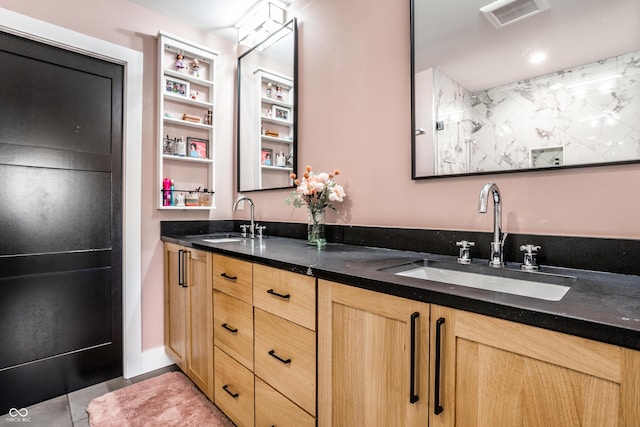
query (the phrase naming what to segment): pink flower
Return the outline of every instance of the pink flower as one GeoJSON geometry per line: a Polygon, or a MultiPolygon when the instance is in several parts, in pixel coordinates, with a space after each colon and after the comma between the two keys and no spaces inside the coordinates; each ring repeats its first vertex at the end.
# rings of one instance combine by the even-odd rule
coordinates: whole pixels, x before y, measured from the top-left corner
{"type": "Polygon", "coordinates": [[[314,211],[330,208],[336,210],[332,203],[335,202],[342,202],[346,195],[344,188],[336,183],[334,177],[340,173],[337,169],[331,174],[324,172],[315,174],[312,170],[311,166],[307,166],[301,179],[296,179],[295,174],[291,174],[291,178],[295,180],[294,183],[297,187],[286,200],[286,204],[293,204],[294,207],[300,207],[306,205],[314,211]]]}

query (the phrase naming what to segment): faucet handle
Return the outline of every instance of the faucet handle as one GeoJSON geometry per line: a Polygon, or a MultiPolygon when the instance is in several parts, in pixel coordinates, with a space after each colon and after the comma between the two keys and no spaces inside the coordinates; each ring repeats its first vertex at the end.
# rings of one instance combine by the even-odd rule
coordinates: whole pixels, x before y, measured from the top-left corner
{"type": "Polygon", "coordinates": [[[256,224],[255,228],[258,234],[258,238],[262,238],[263,236],[263,231],[268,227],[264,226],[260,226],[256,224]]]}
{"type": "Polygon", "coordinates": [[[243,224],[239,226],[242,230],[242,237],[247,237],[247,230],[250,226],[247,224],[243,224]]]}
{"type": "Polygon", "coordinates": [[[540,251],[541,247],[537,245],[528,244],[526,245],[521,245],[520,250],[521,251],[525,252],[527,254],[535,254],[539,249],[540,251]]]}
{"type": "Polygon", "coordinates": [[[456,242],[456,245],[464,249],[467,249],[471,247],[475,246],[475,242],[471,241],[463,240],[456,242]]]}
{"type": "Polygon", "coordinates": [[[470,248],[475,246],[475,242],[463,240],[456,242],[456,246],[460,247],[459,253],[459,257],[457,258],[457,262],[461,264],[471,264],[470,248]]]}
{"type": "Polygon", "coordinates": [[[539,269],[539,266],[537,264],[537,252],[542,248],[537,245],[528,244],[526,245],[521,245],[520,249],[524,254],[524,258],[522,266],[521,264],[521,269],[527,271],[534,271],[539,269]]]}

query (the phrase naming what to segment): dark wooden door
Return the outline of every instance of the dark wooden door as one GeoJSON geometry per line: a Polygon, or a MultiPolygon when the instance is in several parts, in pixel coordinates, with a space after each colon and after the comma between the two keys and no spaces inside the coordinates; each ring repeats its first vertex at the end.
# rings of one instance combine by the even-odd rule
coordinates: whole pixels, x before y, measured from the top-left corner
{"type": "Polygon", "coordinates": [[[122,375],[122,170],[123,70],[122,66],[0,32],[0,414],[114,377],[122,375]]]}

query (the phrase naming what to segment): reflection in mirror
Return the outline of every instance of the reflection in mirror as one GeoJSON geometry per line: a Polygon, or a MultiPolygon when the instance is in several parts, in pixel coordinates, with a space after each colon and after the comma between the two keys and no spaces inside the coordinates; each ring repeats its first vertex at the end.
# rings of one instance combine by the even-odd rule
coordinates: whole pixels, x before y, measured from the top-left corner
{"type": "Polygon", "coordinates": [[[417,178],[634,162],[640,161],[640,3],[636,0],[518,0],[514,3],[502,0],[499,8],[488,16],[480,10],[491,4],[491,0],[452,2],[448,0],[412,0],[412,178],[417,178]],[[534,11],[538,7],[541,11],[519,18],[523,11],[534,11]]]}
{"type": "Polygon", "coordinates": [[[296,172],[296,118],[297,114],[296,99],[297,66],[296,61],[296,23],[295,19],[286,24],[264,41],[238,58],[237,175],[239,191],[252,191],[291,187],[293,184],[289,174],[296,172]]]}

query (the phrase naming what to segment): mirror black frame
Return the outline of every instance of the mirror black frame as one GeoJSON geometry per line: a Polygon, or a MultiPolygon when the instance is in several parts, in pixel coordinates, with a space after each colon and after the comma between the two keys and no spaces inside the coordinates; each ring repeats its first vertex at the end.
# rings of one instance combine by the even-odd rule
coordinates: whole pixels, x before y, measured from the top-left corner
{"type": "MultiPolygon", "coordinates": [[[[416,15],[415,10],[415,5],[416,1],[426,1],[424,0],[410,0],[410,53],[411,111],[411,179],[415,180],[449,178],[500,174],[530,172],[573,169],[580,168],[627,165],[640,163],[640,159],[593,163],[575,164],[558,166],[501,170],[483,171],[453,174],[421,176],[416,176],[416,119],[415,115],[416,111],[415,98],[415,45],[416,47],[415,34],[416,26],[415,19],[416,15]]],[[[435,126],[435,120],[432,125],[435,126]]]]}
{"type": "Polygon", "coordinates": [[[288,26],[292,26],[293,44],[293,104],[291,116],[293,121],[292,132],[292,144],[293,150],[292,163],[292,173],[297,175],[298,153],[298,115],[299,111],[298,100],[298,44],[297,19],[293,18],[282,26],[282,28],[272,34],[265,40],[248,50],[238,57],[237,68],[237,97],[236,101],[237,105],[236,128],[236,179],[237,183],[236,188],[238,192],[243,192],[263,191],[285,189],[294,187],[293,180],[291,180],[291,184],[286,186],[254,189],[240,189],[241,165],[241,147],[240,143],[241,121],[241,60],[246,56],[255,51],[288,26]]]}

